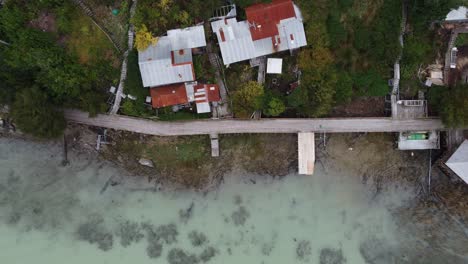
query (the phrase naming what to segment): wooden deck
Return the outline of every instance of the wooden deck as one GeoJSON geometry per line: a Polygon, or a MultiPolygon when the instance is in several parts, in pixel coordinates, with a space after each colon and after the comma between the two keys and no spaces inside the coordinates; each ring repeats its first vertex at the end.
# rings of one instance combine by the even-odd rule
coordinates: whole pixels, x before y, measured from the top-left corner
{"type": "Polygon", "coordinates": [[[298,170],[299,174],[307,175],[311,175],[314,173],[315,159],[315,133],[298,133],[298,158],[299,168],[298,170]]]}

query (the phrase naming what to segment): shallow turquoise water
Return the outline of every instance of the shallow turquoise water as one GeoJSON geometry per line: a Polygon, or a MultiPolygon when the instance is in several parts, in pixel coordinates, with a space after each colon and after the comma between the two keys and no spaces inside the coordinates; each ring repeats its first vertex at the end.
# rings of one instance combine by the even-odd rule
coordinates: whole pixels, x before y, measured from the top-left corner
{"type": "Polygon", "coordinates": [[[397,227],[390,210],[401,205],[412,196],[409,192],[398,190],[384,194],[376,201],[356,175],[348,175],[338,166],[326,173],[318,169],[314,176],[290,175],[281,179],[264,176],[247,175],[242,172],[232,172],[218,190],[204,194],[187,191],[152,191],[146,182],[108,164],[72,155],[70,166],[61,167],[60,146],[0,138],[0,258],[2,263],[157,263],[350,263],[392,263],[404,236],[397,227]],[[103,188],[110,177],[120,184],[103,188]]]}

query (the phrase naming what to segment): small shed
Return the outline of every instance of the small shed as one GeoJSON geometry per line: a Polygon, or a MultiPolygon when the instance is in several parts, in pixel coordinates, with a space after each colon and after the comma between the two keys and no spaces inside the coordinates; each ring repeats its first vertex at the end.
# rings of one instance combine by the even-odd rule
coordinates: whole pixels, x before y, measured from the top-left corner
{"type": "Polygon", "coordinates": [[[446,163],[446,165],[464,181],[468,184],[468,140],[465,140],[460,146],[457,150],[449,159],[446,163]]]}
{"type": "Polygon", "coordinates": [[[283,61],[282,59],[274,58],[268,58],[267,65],[267,74],[281,74],[282,72],[282,65],[283,61]]]}

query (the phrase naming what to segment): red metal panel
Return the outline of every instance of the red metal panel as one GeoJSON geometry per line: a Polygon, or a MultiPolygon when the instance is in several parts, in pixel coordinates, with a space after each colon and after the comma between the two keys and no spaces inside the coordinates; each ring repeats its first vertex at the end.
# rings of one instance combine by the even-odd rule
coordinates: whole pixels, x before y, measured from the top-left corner
{"type": "Polygon", "coordinates": [[[195,91],[199,90],[200,89],[205,89],[205,93],[209,102],[216,102],[221,101],[220,93],[219,90],[219,86],[215,84],[199,84],[195,86],[194,87],[195,91]]]}
{"type": "Polygon", "coordinates": [[[281,20],[289,18],[296,17],[293,2],[290,0],[273,0],[273,2],[268,4],[262,3],[250,6],[246,10],[247,19],[250,24],[250,31],[252,35],[253,41],[257,40],[275,36],[279,34],[278,29],[278,25],[281,20]]]}
{"type": "Polygon", "coordinates": [[[152,104],[153,108],[159,108],[163,107],[183,104],[187,104],[188,100],[184,82],[179,84],[175,84],[166,86],[156,87],[150,89],[150,93],[152,98],[152,104]]]}

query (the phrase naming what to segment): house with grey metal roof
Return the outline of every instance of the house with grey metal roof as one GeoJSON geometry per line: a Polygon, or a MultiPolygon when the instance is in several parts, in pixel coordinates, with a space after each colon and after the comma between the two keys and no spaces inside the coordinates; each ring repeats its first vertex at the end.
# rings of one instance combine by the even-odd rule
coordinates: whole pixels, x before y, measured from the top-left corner
{"type": "Polygon", "coordinates": [[[206,46],[204,27],[201,25],[182,29],[177,29],[169,30],[166,36],[160,37],[155,45],[151,45],[145,50],[139,52],[139,67],[144,87],[154,87],[176,83],[180,83],[195,80],[195,75],[193,66],[192,49],[204,47],[206,46]]]}
{"type": "Polygon", "coordinates": [[[212,31],[216,34],[220,48],[224,64],[227,65],[237,62],[268,55],[287,50],[291,51],[307,45],[302,16],[298,7],[290,0],[274,0],[269,4],[259,4],[251,6],[246,9],[247,21],[239,21],[235,18],[224,19],[211,22],[212,31]]]}

